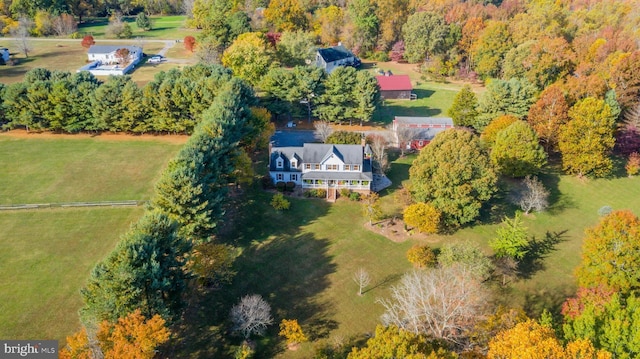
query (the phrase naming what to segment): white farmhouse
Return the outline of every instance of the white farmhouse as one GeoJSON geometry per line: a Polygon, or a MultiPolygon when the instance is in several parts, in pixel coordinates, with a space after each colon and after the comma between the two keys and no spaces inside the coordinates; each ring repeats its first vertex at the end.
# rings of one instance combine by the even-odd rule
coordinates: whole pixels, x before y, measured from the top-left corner
{"type": "Polygon", "coordinates": [[[92,45],[88,51],[88,59],[91,63],[97,61],[101,64],[115,64],[120,62],[116,55],[116,51],[123,48],[129,50],[129,63],[137,64],[142,58],[143,54],[143,49],[137,46],[117,45],[92,45]]]}
{"type": "Polygon", "coordinates": [[[371,164],[371,150],[369,146],[355,145],[341,145],[310,143],[306,143],[301,147],[275,147],[271,148],[269,168],[270,177],[274,183],[281,182],[293,182],[304,190],[317,188],[327,190],[327,197],[335,200],[338,190],[345,189],[366,194],[371,192],[373,178],[371,164]]]}

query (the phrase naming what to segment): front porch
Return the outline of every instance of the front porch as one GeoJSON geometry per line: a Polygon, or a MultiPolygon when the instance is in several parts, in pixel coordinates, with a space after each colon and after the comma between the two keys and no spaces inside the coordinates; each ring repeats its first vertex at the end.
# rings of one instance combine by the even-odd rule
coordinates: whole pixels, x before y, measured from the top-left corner
{"type": "Polygon", "coordinates": [[[327,189],[327,190],[331,188],[336,189],[347,189],[357,191],[371,191],[371,181],[359,180],[336,180],[328,179],[330,180],[322,179],[306,179],[302,181],[302,188],[305,189],[327,189]]]}

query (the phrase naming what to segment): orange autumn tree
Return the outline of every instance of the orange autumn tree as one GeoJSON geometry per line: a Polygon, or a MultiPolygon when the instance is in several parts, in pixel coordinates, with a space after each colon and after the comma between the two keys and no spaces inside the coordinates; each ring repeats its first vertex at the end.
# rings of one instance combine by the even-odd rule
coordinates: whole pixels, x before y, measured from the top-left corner
{"type": "Polygon", "coordinates": [[[139,309],[123,318],[119,318],[117,323],[112,324],[105,321],[101,325],[97,335],[104,353],[104,359],[111,359],[125,358],[135,359],[150,359],[154,357],[156,349],[158,346],[168,341],[170,334],[169,330],[165,326],[165,320],[156,314],[151,318],[147,320],[139,309]]]}
{"type": "Polygon", "coordinates": [[[92,344],[85,328],[73,335],[67,338],[67,346],[60,351],[60,359],[91,359],[96,357],[95,352],[102,352],[105,359],[116,359],[120,358],[137,359],[150,359],[154,357],[158,346],[168,341],[170,334],[169,330],[165,327],[165,320],[158,315],[154,315],[151,319],[146,320],[139,309],[123,318],[119,318],[116,324],[104,321],[100,324],[96,336],[97,342],[92,344]]]}

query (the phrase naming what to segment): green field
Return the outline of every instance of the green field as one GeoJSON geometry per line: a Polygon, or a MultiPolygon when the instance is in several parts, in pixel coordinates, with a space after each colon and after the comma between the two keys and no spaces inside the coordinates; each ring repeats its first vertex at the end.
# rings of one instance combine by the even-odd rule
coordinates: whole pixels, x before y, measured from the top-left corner
{"type": "Polygon", "coordinates": [[[0,243],[2,247],[0,254],[0,337],[7,339],[54,339],[61,340],[79,329],[78,309],[82,306],[79,290],[85,283],[93,266],[113,249],[120,236],[142,213],[142,208],[119,208],[87,209],[83,208],[0,212],[0,243]]]}
{"type": "Polygon", "coordinates": [[[153,189],[152,185],[167,162],[180,148],[182,144],[165,141],[105,140],[86,138],[79,139],[69,138],[59,139],[25,138],[15,138],[10,135],[0,135],[0,166],[3,170],[0,179],[0,204],[42,203],[59,202],[122,200],[148,200],[151,196],[153,189]]]}
{"type": "MultiPolygon", "coordinates": [[[[17,54],[14,42],[0,39],[0,47],[6,47],[10,49],[13,58],[17,60],[17,64],[12,66],[0,66],[0,83],[9,84],[22,81],[26,72],[34,68],[45,68],[52,71],[56,70],[67,71],[74,73],[81,67],[87,64],[87,50],[80,45],[81,40],[54,40],[49,41],[39,40],[31,40],[33,50],[26,59],[24,54],[17,54]]],[[[153,75],[161,70],[168,70],[171,64],[162,64],[162,66],[143,63],[131,72],[132,79],[141,85],[153,79],[153,75]]],[[[164,47],[164,43],[158,42],[138,42],[134,40],[128,40],[121,43],[129,45],[141,45],[146,54],[155,54],[164,47]]],[[[108,45],[114,43],[108,42],[101,42],[97,40],[96,45],[108,45]]],[[[99,79],[106,80],[102,75],[99,79]]]]}
{"type": "MultiPolygon", "coordinates": [[[[189,312],[183,345],[175,348],[181,356],[198,358],[232,355],[210,346],[211,342],[228,343],[229,338],[218,325],[226,320],[230,307],[244,294],[260,293],[272,306],[275,320],[296,318],[312,339],[330,343],[373,332],[383,308],[375,300],[389,295],[389,288],[400,276],[411,268],[405,256],[406,251],[416,240],[396,243],[365,229],[360,204],[344,200],[331,205],[319,200],[293,199],[291,210],[281,213],[273,212],[268,203],[272,195],[256,189],[249,191],[247,198],[240,200],[230,217],[233,228],[220,238],[241,247],[243,251],[237,262],[238,277],[230,288],[210,293],[200,298],[189,312]],[[356,295],[357,287],[351,276],[360,267],[365,268],[374,278],[363,298],[356,295]]],[[[542,239],[547,231],[560,233],[558,242],[536,262],[523,267],[523,274],[504,289],[497,285],[495,302],[524,308],[531,315],[538,315],[544,307],[556,311],[560,303],[575,290],[573,270],[578,263],[584,229],[595,224],[598,219],[598,209],[606,204],[616,209],[628,208],[640,215],[640,178],[623,178],[596,180],[583,180],[550,172],[541,177],[552,193],[551,206],[547,212],[526,216],[525,222],[531,236],[542,239]]],[[[503,208],[497,200],[491,213],[475,226],[460,230],[452,235],[431,236],[426,242],[435,247],[447,242],[468,240],[477,243],[489,254],[488,242],[494,234],[502,214],[513,215],[514,207],[503,208]]],[[[413,157],[407,157],[393,162],[390,177],[397,183],[381,194],[387,216],[398,215],[398,207],[393,198],[400,183],[408,178],[408,169],[413,157]]],[[[287,351],[272,339],[261,341],[261,357],[310,358],[317,343],[305,343],[297,352],[287,351]]],[[[277,336],[277,324],[268,332],[271,339],[277,336]]]]}
{"type": "MultiPolygon", "coordinates": [[[[152,21],[152,29],[148,31],[141,30],[136,26],[135,16],[125,17],[122,20],[130,25],[133,33],[133,38],[138,37],[152,39],[172,39],[181,40],[186,36],[195,34],[196,30],[184,28],[184,24],[186,17],[179,15],[174,16],[154,16],[150,17],[152,21]]],[[[78,32],[83,36],[88,34],[94,36],[94,38],[106,38],[106,29],[108,25],[108,18],[91,18],[81,24],[78,28],[78,32]]]]}
{"type": "MultiPolygon", "coordinates": [[[[63,339],[79,328],[78,310],[81,305],[79,290],[84,284],[93,266],[113,249],[119,238],[142,213],[143,207],[129,208],[80,208],[0,211],[0,243],[3,249],[0,254],[0,337],[8,339],[63,339]]],[[[156,179],[170,158],[177,152],[182,144],[165,141],[78,139],[68,137],[23,139],[4,133],[0,138],[0,167],[2,171],[0,178],[0,203],[30,203],[135,199],[149,199],[156,179]]]]}

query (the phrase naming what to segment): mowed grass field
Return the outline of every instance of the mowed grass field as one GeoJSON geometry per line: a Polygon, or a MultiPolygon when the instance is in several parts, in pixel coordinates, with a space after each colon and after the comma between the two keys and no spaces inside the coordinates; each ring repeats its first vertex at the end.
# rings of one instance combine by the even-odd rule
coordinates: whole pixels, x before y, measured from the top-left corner
{"type": "Polygon", "coordinates": [[[182,146],[182,140],[175,142],[160,139],[157,141],[136,141],[134,136],[131,140],[102,140],[99,135],[92,139],[82,135],[77,139],[72,136],[41,138],[37,135],[17,137],[10,134],[0,134],[0,204],[46,203],[65,202],[123,200],[149,200],[153,191],[153,184],[168,161],[182,146]]]}
{"type": "MultiPolygon", "coordinates": [[[[176,348],[180,357],[201,358],[232,355],[211,346],[212,342],[234,343],[218,324],[227,319],[230,308],[244,295],[258,293],[271,304],[276,324],[269,331],[269,338],[260,342],[260,357],[311,358],[318,341],[328,343],[345,342],[350,338],[373,332],[384,309],[375,299],[389,297],[391,286],[411,268],[405,256],[406,251],[418,241],[413,239],[400,243],[393,242],[366,229],[360,203],[343,200],[330,204],[317,200],[291,198],[291,210],[277,213],[269,205],[272,194],[255,189],[235,207],[237,212],[229,215],[234,228],[219,238],[242,248],[242,253],[236,262],[238,275],[230,287],[207,294],[187,317],[186,340],[176,348]],[[282,343],[273,341],[277,336],[277,323],[284,318],[298,319],[305,331],[315,343],[304,343],[298,351],[287,351],[282,343]],[[358,287],[351,277],[359,267],[365,268],[373,278],[363,297],[356,295],[358,287]]],[[[606,205],[619,209],[630,209],[640,215],[640,178],[620,178],[596,180],[585,180],[550,172],[540,176],[552,193],[549,211],[526,216],[524,220],[530,236],[541,240],[547,232],[559,233],[559,241],[535,263],[525,268],[519,278],[512,279],[506,287],[494,284],[496,303],[525,308],[531,316],[537,316],[544,309],[557,310],[562,301],[575,290],[573,271],[579,262],[584,230],[598,222],[598,209],[606,205]]],[[[462,229],[451,235],[438,235],[419,242],[438,247],[448,242],[467,241],[477,244],[490,256],[488,242],[493,236],[503,214],[512,216],[516,208],[502,205],[503,199],[494,200],[493,211],[486,211],[481,221],[474,226],[462,229]]],[[[400,184],[408,179],[408,170],[414,155],[393,161],[390,177],[395,185],[380,194],[386,216],[398,215],[399,208],[394,196],[400,184]]]]}
{"type": "MultiPolygon", "coordinates": [[[[0,211],[0,244],[3,249],[0,253],[0,337],[8,339],[64,339],[79,328],[78,310],[82,306],[79,290],[85,283],[93,266],[113,249],[121,236],[142,214],[143,207],[128,208],[82,208],[0,211]]],[[[149,199],[155,182],[168,161],[181,147],[184,140],[165,140],[78,138],[71,136],[37,135],[33,138],[18,138],[10,133],[0,135],[0,204],[17,203],[116,200],[128,198],[149,199]]]]}
{"type": "MultiPolygon", "coordinates": [[[[17,60],[17,64],[12,66],[0,66],[0,83],[9,84],[23,81],[24,74],[33,68],[45,68],[52,71],[56,70],[67,71],[74,73],[81,67],[87,64],[87,50],[80,45],[81,39],[71,41],[65,40],[52,41],[32,40],[32,51],[27,59],[23,54],[18,54],[14,42],[0,39],[0,47],[6,47],[10,49],[13,58],[17,60]]],[[[162,70],[167,70],[171,68],[170,64],[157,65],[142,63],[130,74],[134,81],[141,85],[153,79],[154,74],[162,70]]],[[[123,40],[121,44],[142,46],[145,53],[152,55],[158,53],[165,45],[161,42],[141,42],[134,40],[123,40]]],[[[111,45],[116,43],[97,40],[96,45],[111,45]]],[[[108,78],[100,75],[98,78],[104,81],[108,78]]]]}
{"type": "MultiPolygon", "coordinates": [[[[152,39],[172,39],[181,40],[186,36],[195,34],[196,30],[186,28],[185,25],[186,16],[182,15],[177,15],[173,16],[151,16],[152,25],[152,29],[148,31],[138,28],[135,16],[129,16],[123,17],[123,21],[129,24],[133,33],[132,38],[138,37],[152,39]]],[[[78,31],[82,36],[87,35],[91,35],[95,38],[108,38],[106,34],[109,18],[91,18],[78,26],[78,31]]]]}

